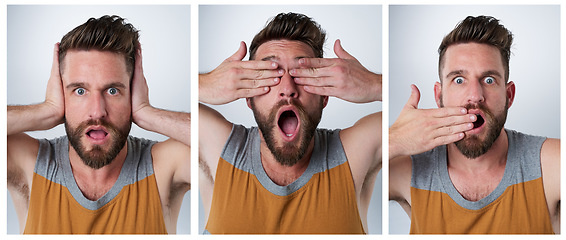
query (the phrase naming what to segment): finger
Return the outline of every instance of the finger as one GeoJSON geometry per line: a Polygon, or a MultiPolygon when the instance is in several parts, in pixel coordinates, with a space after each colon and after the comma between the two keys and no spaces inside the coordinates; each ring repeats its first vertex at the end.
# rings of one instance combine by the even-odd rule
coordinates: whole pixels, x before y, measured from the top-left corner
{"type": "Polygon", "coordinates": [[[341,45],[341,42],[338,38],[335,42],[334,47],[334,51],[336,55],[338,58],[347,59],[356,59],[346,51],[345,51],[341,45]]]}
{"type": "Polygon", "coordinates": [[[231,61],[240,61],[245,57],[247,50],[247,49],[246,45],[244,41],[241,41],[240,44],[239,48],[233,55],[226,59],[226,60],[231,61]]]}
{"type": "Polygon", "coordinates": [[[452,134],[438,137],[434,139],[433,139],[432,143],[433,142],[435,146],[446,145],[460,140],[464,138],[465,134],[463,133],[455,133],[457,134],[452,134]]]}
{"type": "Polygon", "coordinates": [[[296,84],[308,86],[325,87],[336,87],[333,78],[326,77],[306,78],[303,77],[299,78],[294,78],[294,81],[296,84]]]}
{"type": "Polygon", "coordinates": [[[418,109],[418,105],[420,100],[420,92],[417,86],[413,84],[411,84],[411,94],[407,103],[405,106],[406,107],[415,108],[413,109],[418,109]]]}
{"type": "Polygon", "coordinates": [[[327,58],[302,58],[298,61],[300,69],[301,68],[318,68],[327,67],[333,65],[335,61],[335,59],[327,58]]]}
{"type": "Polygon", "coordinates": [[[262,70],[263,69],[275,69],[279,66],[278,65],[276,62],[268,61],[262,61],[252,60],[250,61],[243,61],[239,63],[239,67],[246,69],[262,70]]]}
{"type": "Polygon", "coordinates": [[[244,89],[240,89],[236,91],[237,95],[238,95],[237,98],[248,98],[257,96],[265,94],[269,92],[271,88],[267,87],[262,87],[264,88],[256,88],[244,89]]]}
{"type": "Polygon", "coordinates": [[[277,85],[280,81],[279,78],[269,78],[267,79],[261,79],[247,80],[243,80],[238,82],[237,87],[239,89],[247,89],[258,88],[269,87],[277,85]]]}
{"type": "Polygon", "coordinates": [[[458,125],[458,124],[471,123],[475,122],[477,118],[474,114],[465,114],[467,115],[456,116],[452,116],[441,118],[436,118],[440,121],[438,123],[438,127],[444,127],[458,125]]]}
{"type": "Polygon", "coordinates": [[[466,131],[473,129],[473,123],[462,123],[464,124],[451,125],[440,128],[436,131],[437,136],[444,136],[456,134],[460,133],[464,133],[466,131]]]}
{"type": "Polygon", "coordinates": [[[271,78],[280,77],[284,74],[284,70],[283,69],[275,70],[263,70],[245,69],[241,69],[239,72],[239,79],[250,80],[264,79],[271,78]]]}
{"type": "Polygon", "coordinates": [[[303,86],[304,90],[307,92],[318,95],[326,96],[330,96],[339,97],[336,95],[340,94],[336,91],[338,91],[338,89],[334,87],[323,87],[311,86],[305,85],[307,86],[303,86]]]}
{"type": "Polygon", "coordinates": [[[54,46],[53,54],[52,67],[51,72],[51,76],[57,76],[57,78],[60,74],[59,63],[59,44],[61,43],[56,43],[54,46]]]}
{"type": "Polygon", "coordinates": [[[467,114],[467,109],[463,107],[441,107],[443,108],[434,109],[430,109],[426,110],[429,111],[431,116],[439,118],[442,118],[452,116],[463,115],[467,114]]]}
{"type": "Polygon", "coordinates": [[[307,67],[309,68],[305,68],[291,69],[289,72],[290,75],[294,77],[317,78],[315,77],[326,77],[331,76],[330,71],[327,67],[307,67]]]}

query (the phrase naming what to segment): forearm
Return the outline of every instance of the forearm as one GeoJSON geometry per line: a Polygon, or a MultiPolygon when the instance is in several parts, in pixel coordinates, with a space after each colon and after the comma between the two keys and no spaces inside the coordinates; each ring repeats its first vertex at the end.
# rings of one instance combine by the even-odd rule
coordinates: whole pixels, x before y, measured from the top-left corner
{"type": "Polygon", "coordinates": [[[140,114],[136,114],[134,121],[138,126],[146,130],[159,133],[183,143],[188,146],[190,146],[190,127],[191,117],[189,113],[169,111],[148,106],[141,110],[140,114]]]}
{"type": "Polygon", "coordinates": [[[13,135],[29,131],[48,130],[64,122],[62,114],[57,112],[55,107],[50,106],[45,102],[39,104],[31,105],[11,106],[7,106],[7,135],[13,135]]]}

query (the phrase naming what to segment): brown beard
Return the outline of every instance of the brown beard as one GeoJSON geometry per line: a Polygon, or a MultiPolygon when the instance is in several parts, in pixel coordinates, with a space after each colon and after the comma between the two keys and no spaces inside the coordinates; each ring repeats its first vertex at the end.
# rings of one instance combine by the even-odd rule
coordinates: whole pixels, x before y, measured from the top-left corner
{"type": "Polygon", "coordinates": [[[110,123],[103,120],[94,120],[90,119],[81,123],[78,127],[73,128],[65,121],[65,129],[70,143],[80,157],[84,164],[94,169],[99,169],[113,162],[113,161],[125,145],[131,126],[131,121],[128,121],[124,126],[118,127],[110,123]],[[111,144],[109,150],[105,151],[100,145],[93,145],[91,150],[87,151],[81,140],[84,135],[87,128],[93,125],[98,125],[103,126],[111,137],[111,144]]]}
{"type": "MultiPolygon", "coordinates": [[[[467,135],[462,139],[456,142],[455,141],[455,145],[462,154],[469,159],[473,159],[478,157],[484,154],[488,151],[499,136],[505,124],[508,111],[508,104],[509,102],[507,98],[504,109],[502,112],[496,115],[492,112],[483,104],[475,104],[477,105],[468,104],[464,107],[469,110],[470,109],[477,109],[481,110],[484,114],[485,127],[487,127],[487,133],[486,138],[482,140],[476,135],[467,135]]],[[[444,106],[441,95],[440,99],[441,99],[440,103],[441,107],[445,107],[444,106]]]]}
{"type": "Polygon", "coordinates": [[[312,114],[307,113],[303,105],[294,99],[288,100],[280,100],[272,109],[268,116],[262,116],[256,108],[252,97],[250,102],[254,116],[260,130],[268,148],[280,164],[286,166],[294,166],[305,154],[321,118],[323,106],[323,100],[320,101],[320,108],[312,114]],[[276,120],[278,108],[285,105],[292,105],[296,107],[300,121],[300,128],[298,133],[299,140],[300,140],[298,144],[284,142],[282,147],[276,147],[275,135],[279,127],[276,120]]]}

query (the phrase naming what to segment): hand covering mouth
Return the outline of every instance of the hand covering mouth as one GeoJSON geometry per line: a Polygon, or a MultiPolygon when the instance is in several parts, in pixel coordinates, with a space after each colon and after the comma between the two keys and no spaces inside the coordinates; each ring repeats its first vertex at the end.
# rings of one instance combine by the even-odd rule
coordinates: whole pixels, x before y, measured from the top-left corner
{"type": "Polygon", "coordinates": [[[286,110],[288,111],[285,111],[279,116],[278,125],[282,132],[288,137],[292,137],[296,132],[299,122],[298,118],[295,112],[290,110],[286,110]]]}

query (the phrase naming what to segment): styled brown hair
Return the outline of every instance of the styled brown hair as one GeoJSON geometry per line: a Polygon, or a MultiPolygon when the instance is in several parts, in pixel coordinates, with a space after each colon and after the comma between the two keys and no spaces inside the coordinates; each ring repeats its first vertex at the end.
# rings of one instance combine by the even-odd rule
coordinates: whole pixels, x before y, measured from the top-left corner
{"type": "MultiPolygon", "coordinates": [[[[68,50],[91,50],[108,51],[124,55],[126,62],[127,72],[133,75],[136,53],[139,48],[139,36],[138,31],[134,26],[129,23],[125,23],[124,19],[116,15],[110,16],[106,15],[97,19],[91,18],[85,23],[75,28],[66,34],[61,40],[59,48],[59,62],[63,64],[63,60],[68,50]]],[[[60,71],[64,66],[60,65],[60,71]]]]}
{"type": "Polygon", "coordinates": [[[256,34],[251,43],[249,51],[250,53],[250,60],[255,59],[255,54],[259,46],[264,43],[273,40],[284,40],[299,41],[304,43],[311,47],[316,57],[321,58],[323,57],[323,46],[326,39],[326,33],[320,26],[320,25],[305,15],[296,13],[290,13],[280,13],[272,19],[269,22],[258,34],[256,34]]]}
{"type": "Polygon", "coordinates": [[[509,65],[511,50],[510,50],[513,40],[513,35],[510,31],[500,24],[498,19],[488,16],[481,16],[475,17],[469,16],[462,21],[447,35],[444,38],[438,49],[439,55],[439,73],[440,79],[442,82],[441,70],[443,66],[444,55],[448,47],[455,44],[472,42],[486,44],[493,46],[499,49],[505,72],[505,81],[507,82],[509,78],[509,65]]]}

